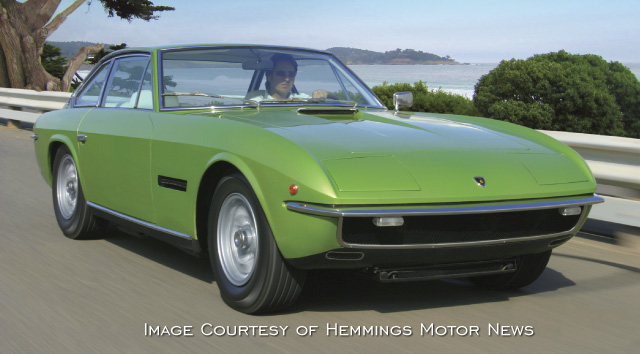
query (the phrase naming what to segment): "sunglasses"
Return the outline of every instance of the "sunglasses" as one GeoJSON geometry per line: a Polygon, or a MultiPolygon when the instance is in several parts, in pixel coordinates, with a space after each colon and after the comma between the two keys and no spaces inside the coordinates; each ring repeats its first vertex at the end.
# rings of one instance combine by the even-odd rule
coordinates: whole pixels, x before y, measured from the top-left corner
{"type": "Polygon", "coordinates": [[[275,75],[282,78],[287,77],[291,78],[295,78],[295,77],[297,73],[294,71],[275,71],[275,75]]]}

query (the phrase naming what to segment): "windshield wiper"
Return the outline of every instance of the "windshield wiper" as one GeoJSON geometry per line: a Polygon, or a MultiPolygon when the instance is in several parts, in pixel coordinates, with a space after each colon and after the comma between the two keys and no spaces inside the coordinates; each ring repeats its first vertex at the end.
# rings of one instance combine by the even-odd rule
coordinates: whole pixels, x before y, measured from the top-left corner
{"type": "Polygon", "coordinates": [[[288,99],[280,99],[262,100],[261,103],[274,103],[278,104],[285,103],[329,103],[334,102],[341,103],[353,106],[353,108],[357,108],[358,103],[353,101],[334,99],[330,99],[323,98],[325,99],[303,98],[292,98],[288,99]]]}
{"type": "Polygon", "coordinates": [[[288,99],[265,99],[260,102],[265,103],[319,103],[322,101],[315,99],[308,98],[310,99],[302,98],[290,98],[288,99]]]}
{"type": "Polygon", "coordinates": [[[344,100],[334,99],[329,99],[329,100],[345,104],[351,105],[354,107],[352,108],[357,108],[358,104],[357,102],[353,101],[344,100]]]}
{"type": "Polygon", "coordinates": [[[163,93],[162,96],[196,96],[211,97],[215,97],[211,95],[206,93],[195,91],[192,92],[173,92],[163,93]]]}

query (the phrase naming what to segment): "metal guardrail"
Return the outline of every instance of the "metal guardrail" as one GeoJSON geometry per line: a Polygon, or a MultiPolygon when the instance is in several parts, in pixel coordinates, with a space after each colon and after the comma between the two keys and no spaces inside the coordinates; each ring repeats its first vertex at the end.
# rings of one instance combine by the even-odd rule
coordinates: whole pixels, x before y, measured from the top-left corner
{"type": "MultiPolygon", "coordinates": [[[[576,150],[587,162],[599,184],[615,186],[640,191],[640,139],[635,139],[575,133],[550,131],[542,131],[576,150]]],[[[34,123],[41,113],[62,108],[70,97],[71,93],[45,91],[41,92],[30,90],[0,88],[0,118],[7,119],[13,121],[34,123]]]]}
{"type": "Polygon", "coordinates": [[[593,206],[588,221],[582,229],[590,232],[614,237],[624,244],[635,244],[634,248],[640,249],[637,236],[640,235],[640,139],[635,139],[577,133],[549,131],[541,131],[570,146],[584,158],[598,182],[597,192],[605,198],[605,203],[593,206]],[[629,242],[630,238],[635,241],[629,242]]]}
{"type": "Polygon", "coordinates": [[[46,91],[39,92],[32,90],[0,88],[0,118],[7,119],[11,121],[34,123],[41,113],[61,109],[71,96],[71,93],[46,91]]]}
{"type": "Polygon", "coordinates": [[[548,131],[540,131],[570,146],[584,158],[591,169],[598,183],[608,185],[632,189],[640,190],[640,139],[636,139],[566,132],[548,131]]]}

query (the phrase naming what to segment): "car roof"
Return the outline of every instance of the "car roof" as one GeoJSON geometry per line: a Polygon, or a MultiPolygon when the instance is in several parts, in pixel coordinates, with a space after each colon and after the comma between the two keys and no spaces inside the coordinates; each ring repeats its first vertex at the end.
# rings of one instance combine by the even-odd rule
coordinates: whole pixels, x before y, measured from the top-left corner
{"type": "Polygon", "coordinates": [[[117,56],[139,53],[151,53],[159,51],[183,49],[187,49],[191,48],[195,49],[206,48],[212,49],[219,48],[245,48],[250,47],[263,49],[286,50],[296,50],[326,54],[334,56],[331,52],[315,49],[308,48],[277,45],[253,44],[175,44],[171,45],[164,45],[126,48],[110,53],[101,60],[105,61],[117,56]]]}

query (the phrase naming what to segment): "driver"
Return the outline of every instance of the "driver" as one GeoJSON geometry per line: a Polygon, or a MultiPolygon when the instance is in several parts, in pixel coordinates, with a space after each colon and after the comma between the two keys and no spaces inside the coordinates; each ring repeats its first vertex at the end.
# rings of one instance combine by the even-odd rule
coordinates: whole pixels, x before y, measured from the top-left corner
{"type": "Polygon", "coordinates": [[[289,54],[276,53],[270,58],[273,63],[273,68],[266,73],[266,90],[256,90],[247,94],[246,99],[255,101],[268,100],[286,100],[294,98],[309,99],[307,98],[320,99],[325,99],[327,95],[326,90],[315,90],[312,97],[303,93],[297,93],[294,89],[294,84],[298,65],[294,58],[289,54]]]}

